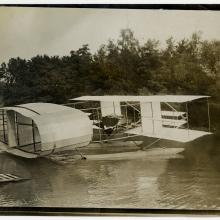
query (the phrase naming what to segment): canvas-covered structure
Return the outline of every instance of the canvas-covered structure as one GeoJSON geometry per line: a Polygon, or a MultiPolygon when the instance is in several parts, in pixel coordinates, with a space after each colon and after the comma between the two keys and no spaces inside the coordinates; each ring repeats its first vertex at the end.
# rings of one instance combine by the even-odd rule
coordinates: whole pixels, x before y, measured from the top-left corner
{"type": "Polygon", "coordinates": [[[11,107],[5,107],[1,109],[1,141],[7,145],[9,150],[15,149],[38,154],[42,154],[45,152],[56,152],[64,148],[73,148],[88,145],[91,140],[93,131],[91,122],[86,114],[80,110],[60,105],[48,103],[30,103],[28,104],[19,105],[11,107]]]}

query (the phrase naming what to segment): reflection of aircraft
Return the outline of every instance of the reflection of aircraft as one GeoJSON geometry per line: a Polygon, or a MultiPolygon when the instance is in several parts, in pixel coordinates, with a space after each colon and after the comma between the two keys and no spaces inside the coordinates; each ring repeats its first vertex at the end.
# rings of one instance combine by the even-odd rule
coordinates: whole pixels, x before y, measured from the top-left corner
{"type": "Polygon", "coordinates": [[[1,140],[4,144],[0,145],[1,149],[13,154],[24,157],[33,158],[50,154],[66,150],[76,150],[80,147],[85,147],[92,142],[98,144],[108,144],[114,142],[112,145],[124,143],[129,146],[129,141],[135,141],[137,136],[156,138],[157,140],[164,139],[182,142],[188,142],[205,135],[210,134],[210,132],[195,130],[189,128],[189,121],[187,103],[197,99],[208,98],[207,96],[178,96],[165,95],[163,96],[85,96],[73,99],[75,101],[81,101],[77,103],[73,103],[73,108],[65,106],[46,103],[32,103],[2,108],[1,122],[1,140]],[[176,105],[186,103],[185,112],[180,106],[178,110],[176,105]],[[88,104],[85,109],[82,104],[88,104]]]}

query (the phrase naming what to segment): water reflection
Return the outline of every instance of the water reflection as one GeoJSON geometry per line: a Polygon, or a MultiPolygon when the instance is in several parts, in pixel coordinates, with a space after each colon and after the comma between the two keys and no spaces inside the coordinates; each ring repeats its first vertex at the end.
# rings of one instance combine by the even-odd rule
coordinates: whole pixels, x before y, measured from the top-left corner
{"type": "MultiPolygon", "coordinates": [[[[220,209],[220,193],[219,189],[220,179],[220,167],[218,166],[220,157],[220,151],[218,147],[220,142],[217,138],[209,136],[193,142],[184,146],[186,147],[182,157],[176,156],[171,158],[155,157],[142,157],[134,159],[113,160],[83,160],[71,161],[67,163],[58,163],[48,159],[42,159],[31,160],[10,156],[12,155],[0,153],[0,172],[14,174],[31,179],[21,182],[4,184],[0,185],[0,202],[2,206],[26,206],[69,207],[82,207],[143,208],[165,208],[208,209],[220,209]]],[[[175,145],[175,143],[161,142],[162,145],[175,145]]]]}
{"type": "Polygon", "coordinates": [[[219,166],[220,152],[218,147],[220,142],[218,138],[212,137],[207,137],[199,140],[188,145],[184,153],[184,160],[173,159],[169,161],[166,172],[159,178],[160,184],[160,197],[159,202],[162,207],[176,208],[195,209],[220,209],[220,193],[219,189],[220,179],[220,171],[219,166]]]}
{"type": "Polygon", "coordinates": [[[149,161],[143,160],[137,160],[104,162],[104,161],[96,163],[95,166],[93,161],[91,165],[94,169],[91,174],[86,168],[82,170],[81,174],[89,184],[88,190],[89,200],[87,206],[92,207],[139,207],[141,200],[146,206],[146,201],[149,202],[154,203],[154,197],[153,195],[157,193],[157,181],[155,181],[161,173],[163,173],[166,168],[166,161],[159,163],[153,160],[149,161]]]}
{"type": "MultiPolygon", "coordinates": [[[[18,183],[7,183],[8,184],[1,183],[0,188],[0,200],[1,204],[6,205],[19,205],[24,203],[20,200],[24,199],[28,192],[31,198],[31,193],[30,184],[25,181],[22,181],[18,183]],[[19,190],[17,190],[16,185],[18,184],[19,186],[19,190]]],[[[9,173],[10,174],[14,174],[21,177],[26,178],[30,178],[30,174],[28,170],[25,168],[25,164],[21,161],[15,159],[14,157],[7,154],[2,153],[1,155],[0,153],[0,162],[1,160],[0,167],[0,172],[5,174],[9,173]]]]}

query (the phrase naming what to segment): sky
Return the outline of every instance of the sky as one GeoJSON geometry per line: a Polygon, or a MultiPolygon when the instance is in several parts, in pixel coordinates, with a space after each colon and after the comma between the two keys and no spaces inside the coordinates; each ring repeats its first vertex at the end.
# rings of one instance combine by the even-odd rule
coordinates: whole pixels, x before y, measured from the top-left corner
{"type": "Polygon", "coordinates": [[[88,44],[93,54],[102,44],[108,43],[108,39],[117,40],[120,34],[120,29],[129,28],[133,31],[135,36],[141,43],[145,42],[149,39],[155,39],[160,41],[162,47],[167,39],[172,36],[176,40],[190,37],[192,33],[202,31],[202,39],[213,40],[220,40],[220,11],[161,10],[129,9],[89,9],[61,8],[7,7],[0,7],[0,63],[6,62],[13,57],[18,57],[29,59],[34,56],[46,54],[52,56],[57,55],[61,56],[68,55],[71,50],[77,50],[84,44],[88,44]]]}

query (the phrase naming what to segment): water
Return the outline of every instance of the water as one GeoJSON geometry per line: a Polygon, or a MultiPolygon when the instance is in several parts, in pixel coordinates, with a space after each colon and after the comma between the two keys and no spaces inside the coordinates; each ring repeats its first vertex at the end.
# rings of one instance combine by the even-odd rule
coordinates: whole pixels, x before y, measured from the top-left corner
{"type": "MultiPolygon", "coordinates": [[[[16,157],[10,155],[5,153],[0,153],[0,173],[9,173],[18,175],[30,179],[22,182],[2,184],[0,186],[0,202],[1,206],[44,207],[73,207],[126,208],[151,208],[186,209],[220,209],[220,150],[219,146],[220,140],[213,136],[207,136],[184,146],[185,150],[181,155],[177,155],[170,157],[151,157],[145,156],[126,159],[126,152],[122,159],[118,160],[111,159],[107,160],[98,159],[88,160],[72,160],[67,156],[61,161],[54,161],[44,158],[30,160],[16,157]]],[[[159,143],[163,145],[176,144],[167,141],[159,143]]]]}

